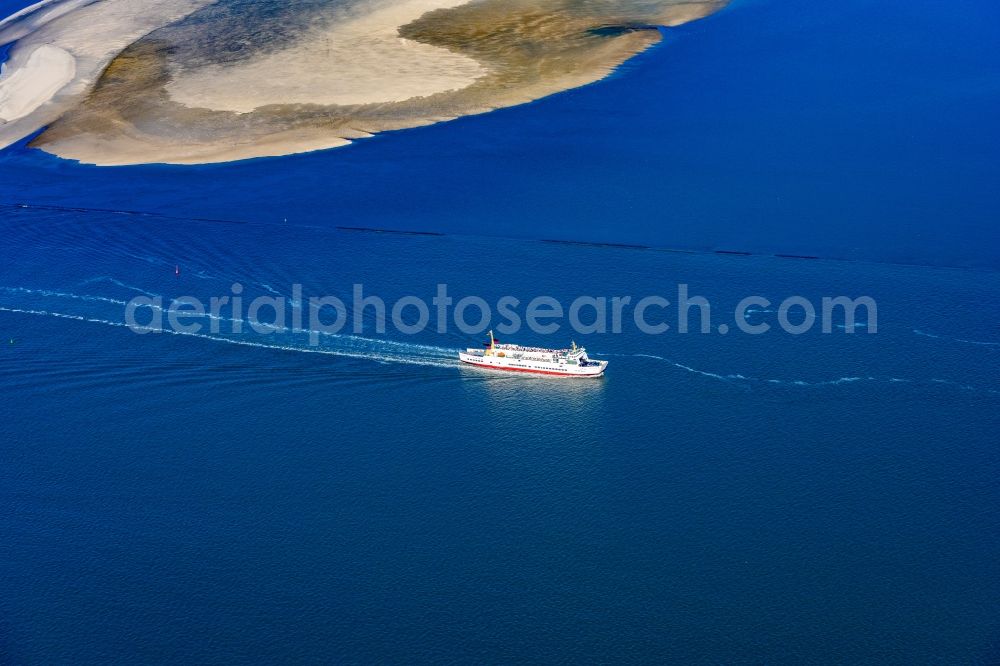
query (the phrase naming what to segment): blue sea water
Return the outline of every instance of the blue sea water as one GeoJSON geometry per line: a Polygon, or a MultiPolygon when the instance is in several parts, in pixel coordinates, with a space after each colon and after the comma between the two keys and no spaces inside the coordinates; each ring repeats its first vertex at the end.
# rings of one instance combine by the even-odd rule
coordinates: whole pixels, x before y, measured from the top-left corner
{"type": "Polygon", "coordinates": [[[1000,336],[996,116],[996,9],[989,3],[871,2],[808,3],[749,0],[679,30],[605,82],[517,108],[363,141],[347,149],[222,166],[100,169],[65,162],[20,145],[0,153],[0,201],[32,207],[0,206],[0,575],[0,660],[5,663],[294,662],[380,663],[507,662],[995,663],[1000,657],[1000,533],[996,519],[1000,496],[1000,336]],[[137,335],[122,326],[124,302],[137,295],[226,296],[236,281],[250,298],[291,292],[349,297],[354,282],[390,301],[411,293],[429,299],[444,282],[454,297],[557,297],[674,294],[679,281],[713,303],[713,323],[724,323],[742,296],[871,296],[878,302],[878,333],[663,334],[521,335],[517,341],[560,346],[574,337],[611,366],[602,381],[574,382],[486,374],[457,366],[455,351],[482,338],[457,332],[379,335],[370,316],[363,334],[326,337],[314,348],[300,332],[137,335]],[[650,249],[548,243],[553,238],[649,245],[650,249]],[[439,236],[349,231],[338,226],[439,231],[439,236]],[[773,253],[817,254],[819,260],[779,258],[773,253]]]}
{"type": "Polygon", "coordinates": [[[519,107],[424,128],[384,134],[337,151],[205,168],[153,167],[106,169],[76,166],[36,151],[17,149],[0,154],[1,200],[160,211],[183,215],[421,229],[503,236],[611,241],[688,248],[800,253],[912,263],[1000,268],[999,142],[994,120],[1000,116],[1000,87],[994,74],[1000,67],[1000,5],[981,0],[946,9],[936,0],[748,0],[738,0],[711,18],[667,31],[666,43],[629,62],[609,80],[519,107]]]}

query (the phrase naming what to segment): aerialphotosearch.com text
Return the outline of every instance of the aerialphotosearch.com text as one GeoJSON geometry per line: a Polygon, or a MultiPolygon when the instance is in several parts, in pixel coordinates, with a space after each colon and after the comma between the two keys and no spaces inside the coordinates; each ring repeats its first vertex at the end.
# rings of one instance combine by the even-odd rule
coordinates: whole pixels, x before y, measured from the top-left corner
{"type": "Polygon", "coordinates": [[[322,335],[345,333],[386,333],[388,326],[403,334],[413,335],[431,328],[442,335],[455,329],[470,336],[492,329],[503,335],[514,335],[526,329],[541,336],[568,330],[581,334],[621,333],[630,326],[647,335],[701,333],[760,335],[774,330],[797,336],[817,329],[823,333],[863,331],[877,333],[877,304],[871,296],[825,296],[815,300],[792,294],[776,302],[761,295],[746,295],[721,320],[706,297],[690,293],[689,284],[679,283],[671,295],[580,295],[567,302],[545,294],[526,299],[507,294],[491,302],[477,295],[451,296],[447,284],[437,284],[435,295],[428,300],[412,294],[389,301],[366,291],[362,283],[353,284],[350,299],[329,295],[304,297],[301,285],[293,285],[290,296],[260,295],[249,300],[241,283],[233,283],[229,293],[204,299],[182,295],[167,302],[160,296],[139,296],[126,303],[125,324],[136,333],[145,334],[170,330],[183,333],[243,333],[247,328],[261,335],[282,331],[308,332],[310,344],[318,345],[322,335]]]}

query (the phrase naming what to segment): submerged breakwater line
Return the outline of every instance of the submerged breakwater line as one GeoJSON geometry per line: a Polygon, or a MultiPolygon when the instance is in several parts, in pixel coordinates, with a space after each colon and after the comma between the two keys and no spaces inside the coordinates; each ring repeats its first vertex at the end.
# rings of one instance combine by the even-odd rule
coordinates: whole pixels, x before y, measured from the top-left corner
{"type": "Polygon", "coordinates": [[[339,225],[328,227],[290,223],[267,222],[175,215],[138,210],[110,209],[48,204],[20,203],[0,203],[0,209],[33,211],[47,211],[70,214],[107,215],[162,219],[180,222],[211,223],[287,228],[292,227],[307,228],[322,232],[341,232],[423,237],[440,237],[501,238],[523,242],[534,242],[606,250],[629,250],[698,255],[712,255],[736,259],[753,257],[781,259],[889,265],[995,273],[994,269],[963,266],[951,266],[928,262],[924,263],[886,260],[855,259],[834,255],[805,255],[779,251],[767,252],[655,245],[645,245],[566,239],[509,237],[470,233],[448,233],[432,230],[414,230],[410,229],[339,225]]]}

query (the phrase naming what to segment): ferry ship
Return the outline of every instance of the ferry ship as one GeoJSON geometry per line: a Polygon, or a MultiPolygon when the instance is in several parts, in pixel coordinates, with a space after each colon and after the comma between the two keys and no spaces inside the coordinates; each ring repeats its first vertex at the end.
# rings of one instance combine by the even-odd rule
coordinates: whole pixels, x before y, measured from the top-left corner
{"type": "Polygon", "coordinates": [[[534,373],[570,377],[599,377],[604,374],[608,361],[588,359],[586,350],[573,342],[571,348],[561,350],[519,346],[511,344],[498,344],[490,330],[489,335],[490,339],[483,349],[469,348],[458,355],[462,362],[491,369],[515,372],[534,373]]]}

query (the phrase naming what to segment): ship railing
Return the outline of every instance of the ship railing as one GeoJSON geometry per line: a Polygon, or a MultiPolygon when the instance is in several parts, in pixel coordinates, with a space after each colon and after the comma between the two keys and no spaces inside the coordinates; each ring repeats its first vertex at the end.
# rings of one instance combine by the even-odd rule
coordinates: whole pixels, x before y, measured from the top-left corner
{"type": "Polygon", "coordinates": [[[519,345],[507,344],[498,344],[494,348],[506,351],[513,351],[539,353],[543,353],[559,355],[564,355],[568,353],[568,350],[560,350],[545,348],[531,347],[527,347],[519,345]]]}

